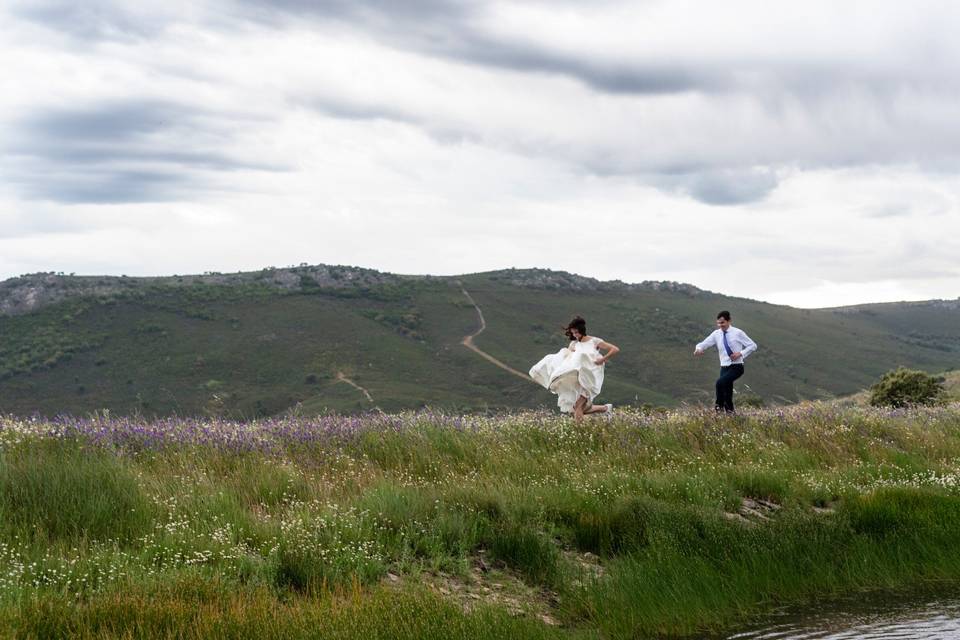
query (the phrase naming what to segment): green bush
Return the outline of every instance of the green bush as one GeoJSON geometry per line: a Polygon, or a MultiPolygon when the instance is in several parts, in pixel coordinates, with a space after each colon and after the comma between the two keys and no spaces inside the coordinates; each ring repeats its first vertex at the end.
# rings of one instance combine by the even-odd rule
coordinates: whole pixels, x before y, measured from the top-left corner
{"type": "Polygon", "coordinates": [[[871,389],[870,404],[876,406],[884,406],[901,407],[915,405],[935,404],[942,400],[944,390],[942,377],[936,377],[919,370],[911,370],[900,366],[898,369],[887,372],[871,389]]]}
{"type": "Polygon", "coordinates": [[[756,394],[746,393],[737,396],[737,404],[742,407],[759,408],[764,408],[766,405],[762,397],[756,394]]]}

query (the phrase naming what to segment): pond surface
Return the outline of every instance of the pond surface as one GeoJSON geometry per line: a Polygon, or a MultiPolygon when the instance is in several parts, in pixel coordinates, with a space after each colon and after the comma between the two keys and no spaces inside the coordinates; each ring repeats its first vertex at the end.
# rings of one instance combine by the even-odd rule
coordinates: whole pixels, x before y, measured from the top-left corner
{"type": "Polygon", "coordinates": [[[899,594],[865,594],[804,610],[791,608],[773,613],[748,629],[726,636],[730,640],[862,639],[866,640],[889,639],[905,640],[922,639],[960,639],[960,584],[948,589],[939,589],[935,592],[899,594]]]}

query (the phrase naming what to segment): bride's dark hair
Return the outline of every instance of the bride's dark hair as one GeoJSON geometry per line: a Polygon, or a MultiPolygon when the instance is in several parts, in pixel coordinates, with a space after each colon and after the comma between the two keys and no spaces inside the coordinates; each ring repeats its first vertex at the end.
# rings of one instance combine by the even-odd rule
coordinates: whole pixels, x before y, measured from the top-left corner
{"type": "Polygon", "coordinates": [[[567,326],[565,330],[565,335],[571,340],[575,340],[572,330],[575,329],[583,336],[587,335],[586,328],[586,323],[584,318],[578,315],[573,318],[567,326]]]}

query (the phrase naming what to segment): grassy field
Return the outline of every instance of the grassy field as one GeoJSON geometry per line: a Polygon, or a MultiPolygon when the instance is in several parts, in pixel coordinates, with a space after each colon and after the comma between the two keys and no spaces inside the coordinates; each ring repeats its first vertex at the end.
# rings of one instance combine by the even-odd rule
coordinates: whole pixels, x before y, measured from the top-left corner
{"type": "Polygon", "coordinates": [[[901,365],[939,373],[957,365],[960,352],[960,305],[955,302],[892,304],[822,310],[803,310],[715,294],[672,283],[629,285],[540,270],[514,270],[441,278],[406,278],[364,270],[320,266],[239,274],[142,279],[48,276],[0,282],[0,310],[26,294],[49,298],[47,303],[19,315],[0,315],[0,413],[82,414],[107,409],[117,414],[224,416],[243,420],[295,411],[304,414],[441,407],[454,413],[554,406],[554,398],[540,388],[499,369],[461,345],[462,338],[478,329],[478,316],[461,289],[467,289],[483,311],[488,328],[474,343],[516,370],[525,371],[542,356],[566,346],[560,328],[575,312],[587,316],[589,331],[619,345],[623,353],[609,364],[602,402],[670,407],[711,403],[717,362],[713,354],[694,360],[690,355],[694,344],[711,331],[717,310],[727,308],[760,346],[738,388],[770,405],[843,396],[871,385],[883,372],[901,365]],[[346,377],[368,391],[372,400],[342,379],[346,377]]]}
{"type": "Polygon", "coordinates": [[[960,405],[894,411],[809,404],[758,411],[731,418],[696,411],[630,412],[578,425],[544,411],[484,416],[430,413],[277,418],[248,422],[175,418],[148,421],[106,416],[51,420],[0,417],[0,635],[25,637],[134,638],[614,638],[698,636],[735,627],[781,603],[812,601],[867,588],[895,588],[960,579],[960,405]]]}

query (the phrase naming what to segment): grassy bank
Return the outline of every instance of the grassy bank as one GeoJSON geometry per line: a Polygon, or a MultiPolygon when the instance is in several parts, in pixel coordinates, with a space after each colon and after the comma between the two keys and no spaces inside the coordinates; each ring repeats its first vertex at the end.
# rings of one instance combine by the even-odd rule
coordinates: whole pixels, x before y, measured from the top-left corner
{"type": "Polygon", "coordinates": [[[489,418],[420,414],[268,420],[251,423],[181,420],[143,422],[105,417],[55,421],[0,418],[0,635],[103,637],[406,637],[617,638],[692,635],[732,628],[775,605],[860,590],[960,579],[960,406],[899,412],[811,405],[728,418],[694,412],[626,413],[578,426],[556,415],[530,413],[489,418]]]}

